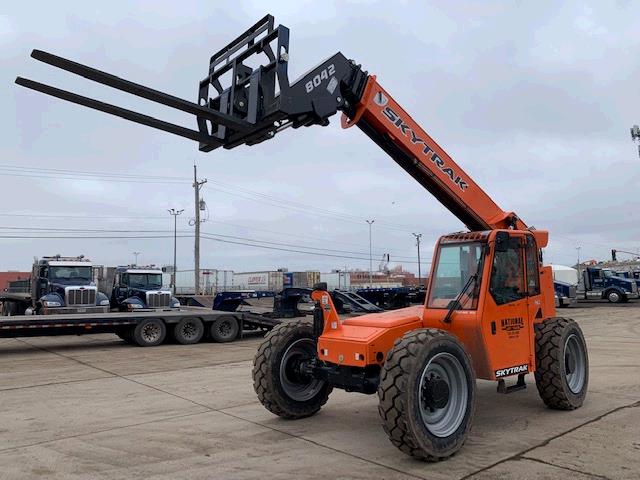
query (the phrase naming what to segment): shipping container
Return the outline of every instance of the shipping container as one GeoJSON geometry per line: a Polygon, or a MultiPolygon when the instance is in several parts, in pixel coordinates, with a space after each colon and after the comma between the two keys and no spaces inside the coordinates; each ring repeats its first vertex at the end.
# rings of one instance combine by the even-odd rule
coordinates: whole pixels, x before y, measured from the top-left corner
{"type": "Polygon", "coordinates": [[[579,277],[578,270],[571,267],[559,265],[551,265],[552,269],[553,277],[554,281],[559,281],[567,283],[571,285],[577,285],[579,282],[579,277]]]}
{"type": "Polygon", "coordinates": [[[337,289],[344,290],[348,290],[351,288],[350,273],[348,272],[331,272],[329,273],[320,273],[319,280],[321,282],[326,282],[328,290],[333,290],[337,289]]]}
{"type": "Polygon", "coordinates": [[[278,292],[283,289],[284,281],[284,273],[281,271],[261,271],[257,272],[233,272],[233,290],[240,290],[273,291],[278,292]]]}
{"type": "MultiPolygon", "coordinates": [[[[233,272],[230,270],[224,270],[201,268],[200,273],[200,290],[199,294],[206,295],[214,295],[219,291],[231,290],[233,283],[233,272]]],[[[176,273],[176,294],[183,295],[195,295],[195,277],[194,270],[178,270],[176,273]]],[[[163,273],[163,288],[170,289],[171,281],[171,273],[163,273]]]]}

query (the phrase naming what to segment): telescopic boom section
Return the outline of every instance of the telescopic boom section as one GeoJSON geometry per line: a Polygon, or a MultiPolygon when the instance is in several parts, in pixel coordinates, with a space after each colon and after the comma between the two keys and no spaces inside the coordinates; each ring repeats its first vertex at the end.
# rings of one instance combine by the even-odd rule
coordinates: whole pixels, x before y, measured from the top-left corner
{"type": "Polygon", "coordinates": [[[519,230],[526,230],[528,226],[512,212],[504,212],[470,177],[410,116],[379,84],[374,76],[370,76],[364,93],[351,119],[343,117],[343,126],[347,128],[355,124],[387,153],[472,231],[513,228],[519,230]]]}

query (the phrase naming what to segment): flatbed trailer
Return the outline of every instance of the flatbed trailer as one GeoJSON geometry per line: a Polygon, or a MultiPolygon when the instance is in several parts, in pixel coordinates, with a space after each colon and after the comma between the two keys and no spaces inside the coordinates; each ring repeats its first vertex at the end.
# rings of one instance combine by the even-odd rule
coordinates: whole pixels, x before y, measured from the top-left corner
{"type": "Polygon", "coordinates": [[[168,338],[172,338],[181,344],[195,344],[207,338],[219,342],[229,342],[241,337],[247,332],[263,330],[269,330],[278,324],[280,320],[246,312],[228,312],[199,308],[186,308],[178,310],[146,310],[142,311],[77,314],[27,315],[0,317],[0,338],[64,335],[80,335],[104,333],[114,333],[128,343],[143,346],[155,346],[161,344],[168,338]]]}

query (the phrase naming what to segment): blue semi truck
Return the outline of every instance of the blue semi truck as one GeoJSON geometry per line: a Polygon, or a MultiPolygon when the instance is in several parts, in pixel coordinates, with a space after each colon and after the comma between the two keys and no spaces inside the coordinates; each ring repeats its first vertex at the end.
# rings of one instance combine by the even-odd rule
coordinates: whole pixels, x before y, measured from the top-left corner
{"type": "Polygon", "coordinates": [[[106,313],[109,309],[109,300],[103,293],[99,292],[93,280],[93,269],[91,261],[82,255],[77,257],[64,257],[60,255],[42,257],[34,261],[30,280],[23,291],[6,291],[0,293],[1,310],[2,316],[90,313],[106,313]]]}
{"type": "Polygon", "coordinates": [[[612,269],[594,266],[590,266],[585,268],[582,273],[578,287],[578,297],[586,299],[605,299],[612,303],[619,303],[638,298],[638,285],[635,279],[631,278],[626,278],[620,275],[612,269]]]}
{"type": "Polygon", "coordinates": [[[162,270],[153,266],[144,267],[132,266],[116,266],[110,297],[110,305],[112,309],[122,311],[131,311],[141,309],[176,309],[180,308],[180,303],[172,294],[170,290],[162,288],[162,270]]]}

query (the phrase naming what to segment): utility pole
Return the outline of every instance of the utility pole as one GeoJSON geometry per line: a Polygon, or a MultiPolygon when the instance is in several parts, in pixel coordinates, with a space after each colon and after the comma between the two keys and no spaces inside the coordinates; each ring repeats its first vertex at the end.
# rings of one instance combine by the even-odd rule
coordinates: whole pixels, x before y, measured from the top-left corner
{"type": "Polygon", "coordinates": [[[176,281],[177,259],[177,216],[183,213],[185,209],[177,210],[173,208],[172,209],[168,209],[168,211],[174,218],[174,249],[173,262],[172,283],[171,281],[172,287],[172,291],[175,296],[176,290],[176,281]]]}
{"type": "Polygon", "coordinates": [[[134,256],[135,260],[134,261],[134,266],[137,266],[138,262],[138,256],[139,256],[141,252],[134,252],[136,251],[132,252],[134,256]]]}
{"type": "Polygon", "coordinates": [[[414,233],[413,234],[416,239],[417,248],[418,262],[418,287],[420,287],[421,283],[421,267],[420,246],[422,233],[418,234],[414,233]]]}
{"type": "Polygon", "coordinates": [[[372,288],[373,287],[372,282],[372,225],[375,221],[376,220],[372,219],[370,220],[366,220],[366,221],[369,226],[369,278],[370,288],[372,288]]]}
{"type": "Polygon", "coordinates": [[[577,252],[577,266],[578,274],[580,277],[580,254],[581,246],[577,246],[576,248],[577,252]]]}
{"type": "Polygon", "coordinates": [[[197,167],[194,162],[194,180],[193,185],[195,197],[195,218],[194,223],[195,227],[194,250],[194,279],[195,293],[196,295],[200,294],[200,222],[201,224],[200,215],[201,204],[200,197],[200,191],[203,185],[207,182],[207,178],[198,182],[197,175],[197,167]]]}
{"type": "Polygon", "coordinates": [[[638,125],[634,125],[630,130],[632,142],[638,142],[638,146],[639,156],[640,154],[640,128],[638,125]]]}

